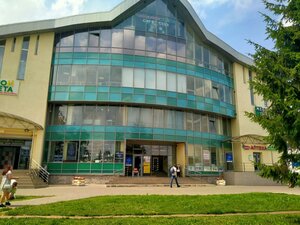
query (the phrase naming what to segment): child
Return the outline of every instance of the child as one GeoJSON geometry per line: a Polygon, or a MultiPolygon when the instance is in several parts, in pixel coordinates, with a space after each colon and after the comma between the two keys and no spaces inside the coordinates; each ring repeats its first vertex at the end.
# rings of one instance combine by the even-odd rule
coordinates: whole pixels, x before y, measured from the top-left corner
{"type": "Polygon", "coordinates": [[[12,179],[11,182],[11,189],[9,195],[9,200],[12,200],[16,198],[15,195],[15,194],[17,190],[17,181],[14,179],[12,179]]]}

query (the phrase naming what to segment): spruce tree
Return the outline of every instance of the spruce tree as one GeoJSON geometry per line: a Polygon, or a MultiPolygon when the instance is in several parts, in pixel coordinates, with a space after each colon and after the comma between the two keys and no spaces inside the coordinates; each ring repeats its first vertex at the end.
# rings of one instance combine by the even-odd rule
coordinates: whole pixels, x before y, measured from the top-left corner
{"type": "Polygon", "coordinates": [[[267,141],[281,154],[280,160],[274,166],[259,165],[261,177],[271,178],[275,181],[287,184],[291,187],[300,186],[300,174],[290,169],[291,165],[300,161],[300,0],[273,0],[271,1],[263,0],[265,7],[272,15],[262,14],[266,25],[266,31],[267,37],[274,41],[274,47],[271,51],[256,43],[249,41],[255,48],[255,52],[252,56],[254,61],[254,65],[251,69],[257,74],[254,79],[250,84],[251,86],[258,95],[262,96],[264,100],[268,102],[268,105],[262,113],[258,115],[248,112],[246,114],[251,120],[261,125],[268,133],[267,141]]]}

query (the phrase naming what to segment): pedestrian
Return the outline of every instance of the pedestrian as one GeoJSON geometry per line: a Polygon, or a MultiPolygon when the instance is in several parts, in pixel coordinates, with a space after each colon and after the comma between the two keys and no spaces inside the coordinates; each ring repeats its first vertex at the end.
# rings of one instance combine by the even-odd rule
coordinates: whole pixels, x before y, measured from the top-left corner
{"type": "Polygon", "coordinates": [[[172,185],[174,178],[175,180],[178,188],[179,187],[181,186],[178,184],[177,175],[177,169],[176,165],[175,165],[170,168],[171,179],[170,186],[172,189],[172,185]]]}
{"type": "Polygon", "coordinates": [[[9,197],[11,189],[12,170],[12,166],[9,165],[3,170],[2,175],[1,189],[2,193],[0,201],[0,207],[5,207],[11,205],[9,201],[9,197]],[[5,205],[4,203],[5,201],[5,205]]]}
{"type": "Polygon", "coordinates": [[[12,200],[16,198],[17,184],[18,184],[16,180],[14,179],[12,179],[11,182],[11,188],[9,196],[9,200],[12,200]]]}
{"type": "Polygon", "coordinates": [[[179,163],[177,166],[177,176],[180,177],[181,177],[181,168],[179,163]]]}

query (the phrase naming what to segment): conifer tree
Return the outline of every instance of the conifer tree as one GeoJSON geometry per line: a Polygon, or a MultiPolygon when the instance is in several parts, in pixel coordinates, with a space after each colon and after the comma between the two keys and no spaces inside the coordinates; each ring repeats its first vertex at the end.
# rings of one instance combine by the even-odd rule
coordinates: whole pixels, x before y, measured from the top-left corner
{"type": "Polygon", "coordinates": [[[267,38],[273,40],[275,47],[271,50],[267,49],[256,43],[249,41],[255,48],[255,52],[252,56],[254,61],[254,65],[251,69],[257,74],[254,79],[250,84],[256,93],[261,96],[268,102],[268,107],[265,108],[264,112],[259,115],[248,112],[246,114],[251,120],[261,125],[268,133],[267,141],[281,154],[280,160],[274,166],[259,165],[261,177],[271,178],[275,181],[288,184],[291,187],[300,186],[300,174],[290,169],[291,165],[300,162],[300,0],[263,0],[265,7],[272,15],[262,14],[266,25],[266,30],[267,38]]]}

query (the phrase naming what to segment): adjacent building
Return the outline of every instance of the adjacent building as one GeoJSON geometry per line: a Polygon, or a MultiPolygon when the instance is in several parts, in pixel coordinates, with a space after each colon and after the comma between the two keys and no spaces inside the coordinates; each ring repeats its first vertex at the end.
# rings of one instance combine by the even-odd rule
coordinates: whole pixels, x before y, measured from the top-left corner
{"type": "Polygon", "coordinates": [[[126,0],[111,11],[73,16],[64,18],[15,24],[0,26],[0,150],[1,166],[7,163],[12,164],[15,169],[28,169],[33,164],[45,165],[52,176],[61,176],[82,174],[97,175],[116,175],[132,176],[137,173],[141,176],[167,176],[169,167],[174,164],[180,165],[183,176],[201,176],[216,175],[224,171],[252,171],[256,169],[252,162],[259,161],[269,164],[277,161],[278,153],[260,140],[266,134],[258,125],[253,123],[244,115],[245,111],[260,111],[267,106],[259,96],[255,96],[248,83],[256,75],[249,70],[252,60],[236,51],[206,29],[187,0],[126,0]]]}

